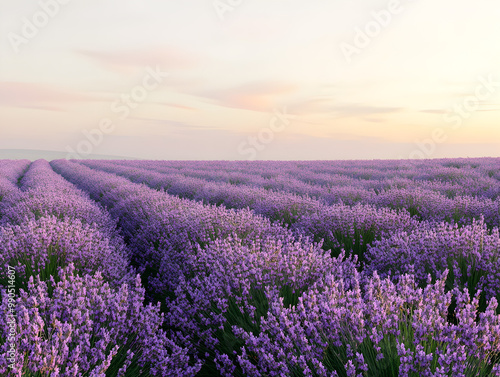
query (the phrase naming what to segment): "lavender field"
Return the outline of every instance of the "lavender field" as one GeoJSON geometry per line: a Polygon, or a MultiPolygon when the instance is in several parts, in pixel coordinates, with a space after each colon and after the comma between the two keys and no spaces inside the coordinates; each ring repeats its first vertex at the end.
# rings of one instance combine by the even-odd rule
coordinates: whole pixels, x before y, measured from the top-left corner
{"type": "Polygon", "coordinates": [[[342,161],[153,161],[99,160],[0,160],[0,280],[2,299],[0,310],[0,376],[76,376],[448,376],[500,376],[500,158],[471,158],[465,159],[342,161]]]}

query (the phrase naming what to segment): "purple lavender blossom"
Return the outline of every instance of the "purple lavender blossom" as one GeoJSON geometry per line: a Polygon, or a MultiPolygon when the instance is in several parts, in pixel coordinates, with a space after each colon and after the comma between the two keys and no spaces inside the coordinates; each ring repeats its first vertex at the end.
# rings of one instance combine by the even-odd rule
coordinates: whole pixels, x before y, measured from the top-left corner
{"type": "Polygon", "coordinates": [[[8,336],[7,316],[10,312],[6,293],[2,291],[2,303],[0,307],[0,373],[5,376],[21,376],[38,373],[53,376],[105,376],[109,373],[124,376],[128,369],[132,369],[132,375],[175,376],[194,376],[200,368],[200,363],[195,361],[191,364],[191,359],[186,350],[177,346],[167,338],[161,328],[163,318],[159,305],[143,307],[144,293],[139,276],[135,280],[135,284],[130,287],[125,284],[114,290],[104,280],[101,274],[78,276],[73,265],[59,271],[59,282],[52,278],[47,282],[30,277],[27,291],[21,290],[15,303],[17,322],[15,340],[17,355],[13,368],[9,367],[10,362],[7,358],[7,351],[10,346],[5,340],[8,336]]]}

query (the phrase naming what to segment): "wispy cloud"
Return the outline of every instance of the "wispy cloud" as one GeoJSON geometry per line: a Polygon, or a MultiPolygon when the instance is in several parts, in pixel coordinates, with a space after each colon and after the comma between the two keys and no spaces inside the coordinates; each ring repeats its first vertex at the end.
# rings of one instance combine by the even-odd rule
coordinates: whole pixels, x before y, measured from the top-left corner
{"type": "Polygon", "coordinates": [[[378,114],[385,114],[398,113],[404,111],[404,108],[398,107],[380,107],[361,104],[353,104],[349,105],[334,105],[330,108],[331,112],[339,117],[368,116],[378,114]]]}
{"type": "Polygon", "coordinates": [[[130,120],[140,122],[144,125],[160,128],[164,130],[166,129],[175,130],[214,130],[219,128],[213,127],[201,126],[195,125],[190,123],[167,119],[154,118],[138,117],[130,117],[130,120]]]}
{"type": "Polygon", "coordinates": [[[330,117],[337,118],[362,117],[369,121],[379,121],[378,117],[377,119],[372,116],[379,115],[397,113],[405,111],[405,109],[401,107],[381,106],[376,106],[360,103],[349,104],[339,103],[333,98],[314,98],[297,104],[293,108],[295,113],[299,113],[305,115],[326,115],[330,117]]]}
{"type": "Polygon", "coordinates": [[[97,62],[107,69],[112,71],[125,72],[138,68],[142,69],[147,66],[155,66],[160,65],[165,69],[171,70],[178,69],[191,69],[196,66],[200,62],[199,58],[192,54],[178,48],[161,46],[163,47],[155,47],[145,48],[137,50],[133,49],[117,51],[81,50],[76,52],[97,62]]]}
{"type": "Polygon", "coordinates": [[[23,108],[42,109],[52,111],[64,111],[64,106],[72,103],[79,102],[98,101],[103,99],[98,96],[77,92],[69,91],[64,89],[51,86],[45,84],[18,82],[0,82],[0,106],[7,106],[23,108]]]}
{"type": "Polygon", "coordinates": [[[260,82],[254,82],[228,88],[199,92],[198,95],[212,100],[217,104],[221,106],[240,109],[258,111],[268,112],[280,102],[300,88],[296,85],[291,83],[275,81],[262,81],[260,82]]]}
{"type": "Polygon", "coordinates": [[[151,104],[153,104],[163,106],[180,109],[182,110],[195,111],[196,109],[195,107],[184,105],[176,103],[168,102],[163,102],[158,101],[154,102],[151,102],[151,104]]]}

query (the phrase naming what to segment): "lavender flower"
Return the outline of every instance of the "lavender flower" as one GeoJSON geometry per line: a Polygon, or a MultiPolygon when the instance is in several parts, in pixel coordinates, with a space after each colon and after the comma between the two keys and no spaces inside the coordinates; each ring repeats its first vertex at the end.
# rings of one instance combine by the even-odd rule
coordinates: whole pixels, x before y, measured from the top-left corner
{"type": "Polygon", "coordinates": [[[72,376],[92,375],[105,377],[108,373],[123,375],[130,369],[134,376],[147,375],[172,376],[194,376],[200,368],[200,362],[192,362],[186,350],[177,346],[167,338],[161,328],[163,320],[159,306],[143,306],[144,292],[138,276],[132,288],[125,284],[115,290],[105,283],[100,272],[93,275],[78,276],[73,265],[67,267],[60,270],[58,283],[53,277],[47,283],[37,278],[30,277],[27,291],[21,290],[16,302],[17,322],[15,340],[17,352],[14,368],[10,368],[7,354],[10,344],[5,341],[8,335],[8,328],[6,318],[9,311],[7,296],[3,290],[0,314],[0,373],[5,376],[21,376],[38,373],[45,375],[72,376]],[[129,358],[124,360],[123,354],[129,358]]]}

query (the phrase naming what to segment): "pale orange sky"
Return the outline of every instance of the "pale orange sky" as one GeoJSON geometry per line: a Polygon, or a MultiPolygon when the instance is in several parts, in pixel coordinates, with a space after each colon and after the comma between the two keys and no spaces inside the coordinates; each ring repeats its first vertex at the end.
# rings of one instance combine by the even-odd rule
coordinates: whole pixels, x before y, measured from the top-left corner
{"type": "Polygon", "coordinates": [[[42,0],[38,2],[0,0],[0,148],[73,152],[79,156],[110,155],[157,159],[314,159],[500,156],[500,4],[493,0],[464,1],[396,0],[385,1],[309,0],[247,0],[234,7],[228,1],[106,0],[42,0]],[[275,114],[287,113],[285,122],[275,114]]]}

